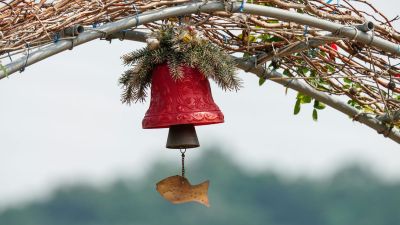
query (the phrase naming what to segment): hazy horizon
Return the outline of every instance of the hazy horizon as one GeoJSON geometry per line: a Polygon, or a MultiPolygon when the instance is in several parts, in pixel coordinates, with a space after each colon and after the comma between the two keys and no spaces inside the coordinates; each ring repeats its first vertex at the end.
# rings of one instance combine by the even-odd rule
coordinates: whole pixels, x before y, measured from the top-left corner
{"type": "MultiPolygon", "coordinates": [[[[142,130],[141,121],[148,106],[148,100],[146,104],[123,105],[120,101],[120,88],[117,83],[118,78],[124,69],[119,57],[123,54],[143,46],[143,44],[126,41],[114,41],[110,44],[104,41],[97,40],[55,56],[29,67],[22,73],[13,74],[7,79],[0,80],[0,180],[0,205],[6,206],[38,196],[44,195],[59,185],[79,180],[106,183],[120,176],[141,176],[158,160],[176,161],[179,165],[180,156],[177,151],[164,149],[168,130],[142,130]]],[[[224,150],[242,167],[252,171],[274,170],[292,176],[305,176],[318,177],[332,174],[336,169],[355,161],[364,164],[387,180],[400,180],[400,149],[398,144],[378,134],[373,130],[356,122],[329,107],[319,113],[319,122],[313,122],[311,115],[312,111],[311,106],[304,106],[298,116],[293,115],[296,92],[291,91],[285,96],[285,88],[270,81],[259,87],[257,78],[253,75],[238,71],[244,82],[244,88],[236,92],[223,92],[212,82],[212,90],[214,99],[225,115],[225,124],[197,127],[201,148],[189,151],[187,155],[188,160],[197,159],[205,147],[221,144],[224,150]]],[[[379,8],[391,18],[398,14],[391,1],[372,1],[379,8]]],[[[397,21],[396,28],[400,27],[397,21]]]]}

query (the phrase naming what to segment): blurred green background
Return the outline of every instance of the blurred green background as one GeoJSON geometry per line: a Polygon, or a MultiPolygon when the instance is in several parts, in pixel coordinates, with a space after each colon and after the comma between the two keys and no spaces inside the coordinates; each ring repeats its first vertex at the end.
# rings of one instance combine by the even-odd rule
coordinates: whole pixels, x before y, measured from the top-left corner
{"type": "Polygon", "coordinates": [[[400,224],[400,182],[384,182],[360,166],[352,166],[344,168],[329,178],[312,179],[308,178],[288,178],[268,171],[253,173],[241,169],[219,150],[215,149],[209,149],[197,161],[187,164],[187,176],[193,185],[208,179],[211,181],[209,190],[210,208],[194,203],[174,205],[163,199],[155,190],[155,185],[160,179],[180,173],[180,165],[160,163],[156,165],[143,178],[121,179],[106,186],[95,186],[83,181],[78,184],[63,186],[59,187],[48,199],[29,203],[23,206],[7,209],[0,213],[0,225],[123,225],[134,224],[143,225],[170,224],[205,225],[221,224],[242,225],[260,224],[289,225],[351,225],[395,225],[400,224]]]}

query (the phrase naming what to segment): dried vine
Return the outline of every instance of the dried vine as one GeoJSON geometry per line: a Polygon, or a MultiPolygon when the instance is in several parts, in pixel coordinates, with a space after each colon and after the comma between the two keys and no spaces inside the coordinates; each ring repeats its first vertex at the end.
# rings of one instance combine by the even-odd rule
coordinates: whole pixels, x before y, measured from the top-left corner
{"type": "MultiPolygon", "coordinates": [[[[280,21],[274,18],[222,11],[211,14],[200,13],[148,24],[135,29],[157,30],[166,23],[175,25],[186,24],[195,26],[212,42],[231,54],[240,53],[249,58],[256,59],[256,64],[264,64],[285,74],[285,79],[302,79],[315,89],[347,98],[349,104],[362,111],[380,116],[385,115],[395,115],[400,109],[400,70],[398,57],[358,42],[338,37],[321,30],[299,24],[280,21]],[[294,51],[302,43],[309,45],[301,51],[294,51]]],[[[169,1],[157,0],[98,0],[94,1],[80,0],[71,1],[65,0],[48,1],[16,0],[0,1],[0,59],[4,61],[15,54],[24,53],[27,49],[58,41],[60,37],[56,35],[67,27],[79,24],[93,29],[98,25],[148,11],[189,2],[189,0],[173,0],[169,1]]],[[[339,5],[335,0],[328,4],[326,0],[253,0],[252,3],[306,14],[345,25],[353,25],[371,21],[375,24],[374,35],[400,45],[400,34],[392,25],[398,18],[388,18],[368,1],[362,0],[341,0],[339,5]]],[[[389,121],[398,125],[399,121],[389,121]]]]}

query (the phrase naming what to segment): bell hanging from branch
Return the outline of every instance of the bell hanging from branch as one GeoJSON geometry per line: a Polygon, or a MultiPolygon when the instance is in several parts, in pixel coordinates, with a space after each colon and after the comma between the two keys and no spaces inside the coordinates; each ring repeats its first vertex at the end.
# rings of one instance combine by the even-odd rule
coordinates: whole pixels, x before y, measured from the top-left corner
{"type": "Polygon", "coordinates": [[[146,129],[169,128],[169,132],[166,147],[172,149],[180,149],[182,161],[182,175],[170,176],[157,183],[156,188],[162,197],[175,204],[190,202],[196,202],[209,207],[208,194],[209,180],[196,185],[191,184],[185,174],[185,153],[187,148],[195,148],[200,146],[196,133],[195,126],[224,123],[224,116],[214,101],[211,92],[210,84],[207,78],[212,78],[221,87],[226,90],[239,90],[241,81],[235,75],[235,63],[228,54],[222,51],[205,39],[192,26],[182,27],[168,26],[152,33],[147,40],[148,46],[141,50],[126,54],[123,58],[126,65],[137,64],[134,68],[126,71],[119,80],[124,89],[122,100],[127,103],[144,101],[147,88],[151,86],[150,105],[142,122],[142,127],[146,129]],[[200,73],[207,70],[207,74],[200,73]]]}
{"type": "Polygon", "coordinates": [[[183,74],[182,78],[174,79],[170,73],[168,65],[166,63],[156,66],[152,73],[151,90],[151,97],[150,106],[142,122],[143,129],[165,128],[169,128],[169,133],[166,148],[177,149],[195,148],[200,146],[195,130],[195,126],[222,123],[224,122],[224,116],[214,101],[212,97],[210,85],[208,79],[196,69],[182,65],[182,70],[183,74]]]}

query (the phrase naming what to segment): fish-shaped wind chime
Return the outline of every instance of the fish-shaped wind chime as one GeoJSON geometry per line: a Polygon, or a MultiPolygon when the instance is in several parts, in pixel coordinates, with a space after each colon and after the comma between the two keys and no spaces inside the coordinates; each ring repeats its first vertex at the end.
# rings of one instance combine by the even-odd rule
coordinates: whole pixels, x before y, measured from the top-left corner
{"type": "Polygon", "coordinates": [[[196,202],[204,205],[209,207],[208,194],[209,181],[206,181],[200,184],[196,185],[191,185],[187,179],[183,176],[176,175],[167,178],[157,183],[156,188],[159,193],[166,199],[171,202],[175,204],[190,202],[196,202]]]}

